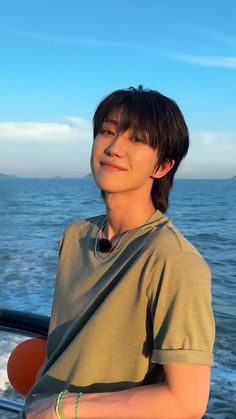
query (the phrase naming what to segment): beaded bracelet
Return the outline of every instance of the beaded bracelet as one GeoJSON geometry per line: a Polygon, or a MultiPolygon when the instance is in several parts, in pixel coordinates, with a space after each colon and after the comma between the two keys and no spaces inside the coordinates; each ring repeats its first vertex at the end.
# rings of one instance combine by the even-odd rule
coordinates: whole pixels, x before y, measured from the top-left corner
{"type": "Polygon", "coordinates": [[[79,403],[82,395],[84,393],[80,392],[77,396],[76,398],[75,405],[75,419],[79,419],[78,414],[79,403]]]}
{"type": "Polygon", "coordinates": [[[63,417],[61,413],[61,405],[64,398],[67,393],[68,395],[69,391],[67,390],[63,390],[65,391],[60,392],[57,398],[55,410],[56,410],[56,414],[59,419],[63,419],[63,417]]]}

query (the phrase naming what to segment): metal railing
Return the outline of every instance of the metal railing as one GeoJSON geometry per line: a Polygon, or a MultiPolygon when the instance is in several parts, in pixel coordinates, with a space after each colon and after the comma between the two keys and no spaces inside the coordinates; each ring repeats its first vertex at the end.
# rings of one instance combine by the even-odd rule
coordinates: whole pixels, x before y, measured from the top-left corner
{"type": "Polygon", "coordinates": [[[0,330],[6,331],[14,333],[21,334],[29,336],[41,336],[46,337],[48,333],[49,321],[50,320],[49,316],[46,316],[29,312],[25,312],[7,309],[0,309],[0,330]]]}
{"type": "MultiPolygon", "coordinates": [[[[42,315],[29,312],[25,312],[7,309],[0,309],[0,331],[6,331],[12,333],[19,334],[31,337],[38,336],[47,337],[50,318],[47,316],[42,315]]],[[[16,413],[19,413],[22,409],[24,404],[16,401],[0,398],[0,410],[16,413]]]]}
{"type": "Polygon", "coordinates": [[[0,410],[2,410],[15,413],[19,413],[23,408],[24,404],[19,402],[14,401],[6,399],[0,399],[0,410]]]}

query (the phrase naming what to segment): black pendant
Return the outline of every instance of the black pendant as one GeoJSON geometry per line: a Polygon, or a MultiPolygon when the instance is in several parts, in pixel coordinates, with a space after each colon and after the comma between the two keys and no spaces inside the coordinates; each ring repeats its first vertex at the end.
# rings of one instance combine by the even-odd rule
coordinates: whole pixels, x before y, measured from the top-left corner
{"type": "Polygon", "coordinates": [[[103,253],[107,253],[111,250],[112,246],[112,244],[110,240],[106,239],[102,239],[104,238],[100,239],[98,243],[98,247],[99,251],[103,253]]]}

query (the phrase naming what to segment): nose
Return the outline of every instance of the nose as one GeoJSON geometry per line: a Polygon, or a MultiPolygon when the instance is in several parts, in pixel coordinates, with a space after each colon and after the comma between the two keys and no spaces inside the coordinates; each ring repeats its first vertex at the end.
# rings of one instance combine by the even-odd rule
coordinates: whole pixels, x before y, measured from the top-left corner
{"type": "Polygon", "coordinates": [[[124,155],[125,151],[125,137],[124,133],[118,133],[113,136],[111,141],[109,145],[105,148],[104,153],[107,155],[121,157],[124,155]]]}

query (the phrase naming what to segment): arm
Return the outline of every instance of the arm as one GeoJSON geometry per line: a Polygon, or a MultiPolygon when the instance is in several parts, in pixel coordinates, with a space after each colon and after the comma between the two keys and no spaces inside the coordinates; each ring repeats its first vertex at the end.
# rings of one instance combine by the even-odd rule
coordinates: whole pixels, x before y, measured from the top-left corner
{"type": "MultiPolygon", "coordinates": [[[[137,387],[131,389],[115,392],[95,393],[83,394],[79,407],[79,419],[184,419],[199,419],[204,415],[207,405],[209,395],[210,381],[210,367],[200,365],[174,364],[164,365],[166,381],[161,384],[155,384],[137,387]]],[[[56,395],[50,398],[43,399],[31,404],[30,409],[27,415],[27,419],[51,418],[56,419],[55,408],[56,395]]],[[[62,405],[62,414],[64,419],[74,419],[75,415],[75,405],[76,393],[71,393],[64,398],[62,405]]]]}
{"type": "MultiPolygon", "coordinates": [[[[210,368],[206,366],[192,365],[182,365],[164,365],[166,379],[165,383],[143,386],[117,392],[88,394],[82,396],[81,403],[79,407],[79,419],[116,419],[120,418],[135,419],[198,419],[204,415],[207,405],[209,395],[210,379],[210,368]]],[[[65,401],[64,406],[65,418],[74,418],[74,406],[75,396],[71,395],[72,400],[65,401]]]]}

